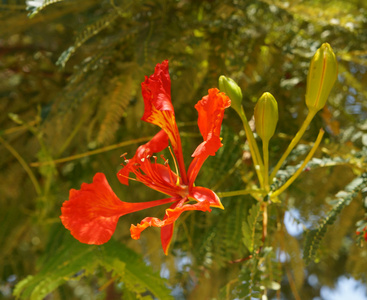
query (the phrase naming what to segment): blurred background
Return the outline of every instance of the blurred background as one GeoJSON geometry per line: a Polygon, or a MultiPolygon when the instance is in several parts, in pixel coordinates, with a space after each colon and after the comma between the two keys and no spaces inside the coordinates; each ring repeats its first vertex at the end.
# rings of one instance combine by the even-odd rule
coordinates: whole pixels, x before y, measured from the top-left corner
{"type": "MultiPolygon", "coordinates": [[[[252,299],[334,299],[344,291],[355,299],[366,299],[367,250],[363,236],[355,234],[359,224],[364,224],[367,202],[365,185],[367,133],[367,64],[367,3],[362,0],[339,1],[297,0],[282,1],[274,0],[74,0],[2,0],[0,7],[0,299],[75,299],[252,299]],[[213,87],[217,87],[219,75],[225,75],[237,81],[243,92],[243,105],[250,121],[257,99],[266,91],[272,93],[279,103],[279,121],[276,134],[270,142],[270,165],[274,166],[305,118],[307,111],[304,99],[309,61],[323,42],[329,42],[339,60],[339,75],[325,108],[317,114],[301,142],[287,162],[289,175],[304,158],[321,127],[327,131],[311,165],[281,197],[281,202],[270,205],[268,235],[260,255],[249,259],[245,228],[256,200],[250,196],[222,197],[224,211],[213,209],[212,213],[186,212],[178,221],[169,255],[165,256],[161,248],[158,228],[146,229],[138,242],[130,238],[129,228],[147,216],[163,217],[165,207],[154,208],[122,217],[110,242],[101,246],[84,245],[75,240],[59,221],[60,209],[71,188],[79,189],[82,182],[91,182],[96,171],[105,173],[114,191],[122,201],[137,202],[161,199],[161,195],[136,182],[124,187],[115,177],[122,161],[121,154],[127,152],[127,158],[134,156],[136,148],[160,130],[156,126],[140,121],[144,109],[140,86],[146,75],[151,75],[156,64],[168,58],[172,83],[172,99],[181,135],[186,163],[201,140],[194,105],[213,87]]],[[[241,121],[233,110],[227,109],[222,128],[223,147],[204,164],[196,183],[221,193],[253,187],[257,183],[241,121]]]]}

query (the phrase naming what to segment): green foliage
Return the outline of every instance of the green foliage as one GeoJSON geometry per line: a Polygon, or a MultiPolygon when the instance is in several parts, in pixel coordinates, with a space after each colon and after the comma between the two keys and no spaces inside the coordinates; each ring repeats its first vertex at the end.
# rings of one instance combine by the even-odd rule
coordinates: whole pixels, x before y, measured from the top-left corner
{"type": "Polygon", "coordinates": [[[351,183],[347,185],[343,191],[339,191],[335,196],[339,199],[332,201],[334,202],[333,207],[327,214],[325,218],[321,221],[319,226],[307,232],[304,248],[304,258],[307,262],[314,258],[322,240],[327,231],[328,227],[332,225],[345,206],[349,205],[352,200],[357,196],[361,189],[366,187],[367,183],[367,174],[363,173],[362,175],[354,179],[351,183]]]}
{"type": "Polygon", "coordinates": [[[87,26],[77,36],[74,45],[70,47],[62,53],[56,63],[58,66],[64,67],[67,62],[72,54],[88,40],[99,33],[101,31],[110,26],[112,26],[115,21],[119,16],[116,11],[112,11],[112,12],[108,14],[102,18],[100,18],[95,22],[87,26]]]}
{"type": "Polygon", "coordinates": [[[165,286],[164,281],[145,264],[140,256],[122,244],[112,240],[103,246],[91,246],[80,243],[73,238],[58,225],[54,227],[54,231],[55,235],[50,242],[46,249],[48,253],[53,254],[44,258],[40,266],[40,272],[34,276],[28,276],[18,283],[14,290],[14,295],[19,299],[33,299],[31,300],[43,299],[61,285],[71,280],[76,280],[94,273],[97,266],[101,266],[114,277],[119,279],[123,283],[128,294],[135,296],[135,299],[142,299],[148,291],[151,295],[160,299],[171,299],[170,290],[165,286]]]}
{"type": "Polygon", "coordinates": [[[249,211],[248,215],[247,220],[243,220],[242,225],[243,241],[245,245],[251,254],[252,253],[257,250],[262,246],[261,237],[261,231],[262,227],[260,223],[258,223],[262,221],[261,207],[261,203],[259,201],[257,204],[253,205],[249,211]]]}
{"type": "Polygon", "coordinates": [[[243,264],[238,280],[238,283],[234,284],[232,289],[231,296],[227,295],[227,299],[239,298],[240,299],[261,299],[262,295],[266,294],[268,290],[280,290],[281,273],[279,269],[279,264],[275,258],[274,250],[270,247],[265,247],[260,255],[256,255],[250,260],[243,264]]]}
{"type": "Polygon", "coordinates": [[[30,1],[27,6],[27,10],[29,10],[30,11],[28,15],[29,18],[32,18],[42,10],[46,7],[52,4],[53,4],[64,1],[65,0],[42,0],[40,1],[30,1]]]}
{"type": "Polygon", "coordinates": [[[20,299],[51,297],[55,299],[82,299],[76,291],[81,289],[91,298],[222,299],[258,297],[293,299],[296,291],[303,300],[319,297],[322,286],[333,286],[341,275],[350,274],[365,284],[367,276],[364,238],[355,234],[357,224],[364,224],[366,206],[358,191],[365,187],[367,132],[366,79],[366,3],[362,1],[326,1],[221,0],[205,1],[143,0],[9,1],[0,3],[0,55],[0,183],[0,298],[12,299],[12,293],[20,299]],[[79,189],[81,182],[90,182],[95,172],[104,172],[121,200],[130,202],[149,201],[161,197],[134,182],[128,187],[119,185],[115,175],[121,164],[121,153],[134,154],[141,141],[157,132],[158,128],[140,121],[144,108],[139,85],[159,62],[169,58],[172,83],[172,99],[183,143],[186,166],[194,149],[201,142],[194,105],[212,87],[216,87],[220,74],[235,79],[243,91],[243,104],[247,118],[251,121],[255,101],[265,92],[271,92],[278,101],[279,121],[269,149],[271,170],[304,120],[305,114],[304,94],[309,61],[317,48],[327,41],[335,51],[339,65],[339,76],[326,106],[314,119],[301,142],[278,173],[270,190],[275,191],[295,173],[322,127],[326,133],[317,153],[301,175],[279,199],[280,203],[269,203],[268,235],[263,239],[263,214],[260,194],[248,195],[258,184],[240,119],[231,109],[226,111],[221,135],[223,146],[214,157],[208,158],[199,174],[196,185],[211,188],[220,195],[244,189],[245,194],[221,197],[225,210],[214,209],[211,213],[192,212],[183,214],[175,229],[175,240],[167,257],[162,254],[158,230],[152,228],[144,232],[140,241],[132,241],[128,233],[129,226],[148,216],[164,216],[163,207],[123,216],[111,241],[104,246],[87,246],[75,241],[59,223],[60,208],[71,188],[79,189]],[[283,224],[285,212],[295,212],[294,221],[298,228],[310,228],[305,235],[291,235],[283,224]],[[320,263],[304,265],[301,252],[305,257],[320,263]],[[309,275],[318,277],[318,285],[310,286],[309,275]],[[282,252],[287,259],[279,259],[282,252]]]}

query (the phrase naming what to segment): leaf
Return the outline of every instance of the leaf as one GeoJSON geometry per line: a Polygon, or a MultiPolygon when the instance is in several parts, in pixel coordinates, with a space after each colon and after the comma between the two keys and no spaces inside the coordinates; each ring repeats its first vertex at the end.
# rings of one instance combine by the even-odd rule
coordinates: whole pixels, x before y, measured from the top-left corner
{"type": "Polygon", "coordinates": [[[140,255],[139,255],[122,244],[111,239],[107,244],[105,244],[101,250],[101,254],[97,253],[99,263],[108,270],[112,270],[114,274],[118,275],[130,291],[140,291],[144,292],[148,291],[154,295],[158,299],[173,299],[170,295],[170,291],[165,284],[165,280],[160,277],[158,273],[153,272],[151,268],[147,266],[140,255]]]}
{"type": "Polygon", "coordinates": [[[66,63],[74,52],[88,40],[92,37],[98,34],[99,32],[113,24],[117,18],[119,16],[115,10],[111,13],[107,14],[101,18],[100,18],[95,22],[85,27],[82,32],[77,35],[74,45],[71,46],[61,54],[59,58],[55,64],[64,68],[66,63]]]}
{"type": "Polygon", "coordinates": [[[126,287],[138,297],[142,298],[142,294],[147,293],[151,294],[160,299],[172,299],[170,295],[170,291],[165,285],[165,280],[155,273],[147,266],[139,255],[122,244],[112,240],[102,246],[93,246],[80,243],[75,239],[60,225],[57,225],[54,236],[50,241],[47,253],[53,253],[45,257],[41,264],[40,270],[36,275],[27,277],[18,283],[14,290],[14,296],[18,299],[24,299],[39,300],[43,299],[57,288],[71,279],[75,280],[84,274],[93,274],[97,266],[102,266],[108,271],[112,271],[126,287]]]}
{"type": "Polygon", "coordinates": [[[28,15],[29,18],[32,18],[42,10],[46,7],[52,4],[64,1],[65,0],[30,0],[26,1],[27,6],[27,10],[31,11],[30,12],[28,15]]]}
{"type": "Polygon", "coordinates": [[[275,253],[272,247],[264,247],[258,254],[254,254],[254,257],[247,261],[242,266],[238,281],[232,289],[233,298],[247,299],[261,298],[264,290],[267,289],[277,290],[281,288],[279,283],[282,279],[282,275],[277,261],[275,253]]]}
{"type": "Polygon", "coordinates": [[[365,187],[367,183],[367,173],[365,173],[360,176],[356,178],[346,186],[344,191],[339,191],[336,195],[338,198],[338,200],[334,206],[327,214],[327,216],[323,219],[318,227],[307,232],[305,241],[303,257],[306,262],[307,263],[314,258],[322,240],[326,233],[328,226],[332,225],[345,206],[349,205],[353,198],[355,198],[361,189],[365,187]]]}
{"type": "Polygon", "coordinates": [[[243,241],[245,245],[251,253],[252,253],[260,247],[262,243],[261,238],[261,233],[259,233],[259,223],[262,219],[261,212],[261,204],[259,201],[257,204],[253,205],[249,211],[249,214],[247,218],[247,221],[243,221],[242,224],[243,241]]]}
{"type": "Polygon", "coordinates": [[[98,144],[102,144],[107,143],[112,141],[115,136],[115,134],[119,127],[121,119],[124,115],[129,102],[133,96],[135,89],[135,83],[131,77],[117,77],[111,80],[111,84],[109,88],[109,92],[102,100],[100,104],[102,117],[101,124],[97,136],[97,140],[98,144]]]}

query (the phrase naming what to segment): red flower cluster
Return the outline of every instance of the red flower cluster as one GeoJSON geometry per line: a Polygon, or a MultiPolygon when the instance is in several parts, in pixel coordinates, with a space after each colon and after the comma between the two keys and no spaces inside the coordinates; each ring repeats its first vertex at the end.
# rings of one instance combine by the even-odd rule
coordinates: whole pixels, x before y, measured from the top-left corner
{"type": "Polygon", "coordinates": [[[131,172],[135,175],[134,179],[143,183],[148,187],[166,194],[170,198],[140,203],[130,203],[121,201],[112,190],[108,183],[104,174],[98,173],[94,176],[93,183],[89,184],[83,183],[80,190],[70,190],[69,199],[63,203],[61,219],[64,226],[69,229],[72,235],[81,242],[89,244],[102,244],[108,241],[115,230],[119,217],[129,213],[164,204],[171,204],[162,220],[152,217],[145,218],[137,225],[131,225],[130,231],[132,239],[139,239],[142,231],[148,227],[152,226],[161,228],[161,239],[163,250],[167,254],[174,230],[174,223],[183,212],[192,210],[211,211],[210,207],[223,208],[218,196],[210,189],[193,185],[201,167],[209,155],[213,156],[222,145],[220,135],[220,130],[224,113],[224,109],[230,106],[230,99],[217,89],[210,89],[207,96],[203,97],[195,106],[199,114],[198,125],[204,141],[198,146],[192,155],[193,159],[187,171],[185,167],[180,137],[171,100],[171,83],[168,71],[168,60],[161,64],[157,64],[154,74],[146,78],[142,85],[142,94],[144,99],[145,109],[142,120],[157,125],[162,129],[147,143],[139,147],[132,159],[126,160],[126,164],[117,174],[121,183],[128,185],[131,172]],[[165,160],[163,164],[157,163],[157,157],[152,155],[159,152],[168,147],[170,141],[177,162],[176,173],[172,170],[165,160]]]}

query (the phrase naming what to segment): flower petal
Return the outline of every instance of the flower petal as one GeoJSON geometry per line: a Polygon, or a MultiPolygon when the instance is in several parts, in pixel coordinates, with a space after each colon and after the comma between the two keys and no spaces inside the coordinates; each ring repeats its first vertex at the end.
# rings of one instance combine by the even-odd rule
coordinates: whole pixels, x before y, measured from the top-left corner
{"type": "Polygon", "coordinates": [[[162,248],[166,256],[167,254],[168,256],[168,251],[170,246],[174,230],[174,223],[172,223],[161,228],[161,240],[162,248]]]}
{"type": "Polygon", "coordinates": [[[171,83],[168,68],[168,61],[166,60],[161,63],[156,65],[154,74],[149,77],[146,77],[144,82],[141,85],[145,108],[142,120],[156,125],[163,129],[166,132],[171,143],[178,162],[180,173],[184,183],[187,183],[187,177],[183,158],[181,141],[177,125],[175,119],[175,115],[171,99],[171,83]]]}
{"type": "Polygon", "coordinates": [[[224,114],[224,110],[230,106],[230,99],[224,93],[220,93],[219,90],[214,88],[208,91],[208,95],[202,98],[195,106],[199,114],[198,123],[199,128],[204,140],[196,149],[192,155],[194,159],[190,165],[188,171],[188,179],[190,188],[192,187],[198,173],[204,162],[209,155],[214,156],[216,152],[222,145],[220,135],[221,126],[224,114]]]}
{"type": "Polygon", "coordinates": [[[224,114],[224,109],[230,107],[230,99],[224,93],[220,93],[218,89],[214,88],[208,91],[208,95],[203,97],[195,106],[199,114],[198,120],[198,124],[199,128],[204,140],[204,142],[198,146],[192,156],[195,157],[203,155],[205,156],[210,155],[215,155],[215,153],[222,145],[220,141],[220,134],[221,126],[224,114]]]}
{"type": "Polygon", "coordinates": [[[136,164],[140,162],[141,160],[146,158],[147,156],[151,156],[155,153],[157,153],[163,150],[168,147],[168,136],[163,129],[161,130],[148,142],[145,144],[140,146],[137,150],[133,158],[128,160],[128,162],[117,174],[119,181],[123,184],[128,185],[128,181],[129,173],[136,169],[136,164]]]}
{"type": "Polygon", "coordinates": [[[94,176],[93,183],[89,184],[83,183],[80,190],[70,189],[69,200],[64,202],[61,209],[62,213],[60,217],[63,224],[70,231],[73,236],[81,242],[89,244],[102,244],[107,242],[111,237],[115,229],[119,218],[123,213],[123,202],[121,202],[112,190],[107,181],[105,175],[101,173],[98,173],[94,176]]]}
{"type": "Polygon", "coordinates": [[[174,115],[174,111],[171,100],[171,83],[170,76],[168,70],[168,59],[159,64],[156,65],[154,74],[148,77],[148,76],[145,77],[145,81],[141,84],[142,88],[142,94],[144,99],[145,107],[144,116],[143,114],[142,120],[149,122],[152,111],[152,105],[159,111],[171,111],[174,115]]]}
{"type": "MultiPolygon", "coordinates": [[[[167,254],[168,256],[168,250],[171,243],[172,238],[174,230],[174,223],[161,227],[161,242],[163,250],[166,256],[167,254]]],[[[170,209],[174,209],[180,202],[181,201],[177,201],[171,205],[170,208],[170,209]]],[[[165,215],[163,219],[163,220],[167,219],[167,215],[165,215]]]]}
{"type": "Polygon", "coordinates": [[[165,219],[161,220],[157,218],[151,217],[144,218],[139,224],[135,225],[131,225],[130,229],[131,237],[134,239],[139,239],[142,231],[151,226],[156,227],[163,227],[174,223],[181,214],[186,211],[196,210],[203,211],[211,211],[209,201],[201,201],[203,202],[198,202],[194,204],[188,204],[180,206],[180,205],[173,209],[167,209],[165,219]]]}
{"type": "Polygon", "coordinates": [[[133,158],[129,160],[125,166],[117,173],[120,182],[127,185],[130,172],[134,173],[135,177],[134,179],[153,189],[173,197],[181,198],[182,195],[188,195],[188,190],[187,185],[183,184],[182,180],[177,174],[172,171],[168,163],[161,164],[157,163],[157,156],[152,158],[153,152],[162,150],[167,146],[168,142],[167,134],[162,129],[151,141],[146,144],[139,147],[133,158]],[[153,158],[156,161],[152,162],[153,158]]]}
{"type": "Polygon", "coordinates": [[[154,74],[149,77],[145,76],[145,80],[141,85],[145,108],[142,120],[156,125],[162,128],[168,135],[174,149],[176,149],[180,143],[180,139],[175,119],[175,115],[171,99],[171,83],[168,68],[168,61],[166,60],[161,63],[156,65],[154,74]]]}
{"type": "Polygon", "coordinates": [[[80,190],[70,189],[69,200],[64,202],[61,209],[62,213],[60,218],[64,226],[69,229],[72,235],[81,242],[89,244],[102,244],[107,242],[111,237],[115,230],[119,217],[123,215],[144,209],[173,202],[178,200],[171,198],[139,203],[133,203],[123,202],[114,194],[103,173],[97,173],[93,179],[93,183],[89,184],[83,183],[80,190]]]}
{"type": "Polygon", "coordinates": [[[222,209],[224,209],[224,208],[219,198],[214,191],[204,187],[196,186],[198,187],[193,187],[190,191],[189,197],[201,202],[206,201],[210,203],[210,207],[214,207],[222,209]]]}

